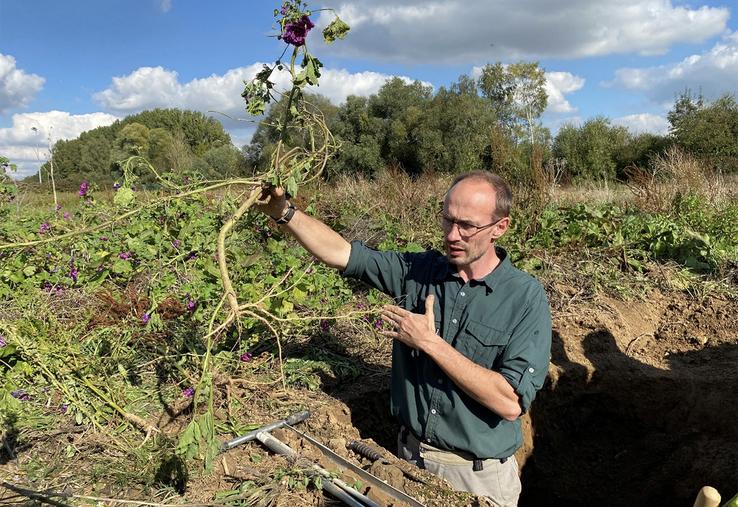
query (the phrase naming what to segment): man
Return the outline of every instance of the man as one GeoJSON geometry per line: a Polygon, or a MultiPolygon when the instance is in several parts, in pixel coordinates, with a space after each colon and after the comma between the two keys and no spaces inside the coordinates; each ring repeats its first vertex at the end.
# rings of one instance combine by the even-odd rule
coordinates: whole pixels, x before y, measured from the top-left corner
{"type": "Polygon", "coordinates": [[[498,175],[477,170],[457,177],[446,194],[439,218],[444,234],[445,256],[438,252],[410,253],[378,252],[357,241],[349,243],[323,223],[299,211],[286,201],[282,189],[273,189],[261,209],[285,226],[310,253],[326,264],[340,270],[346,276],[358,278],[394,297],[402,306],[386,305],[381,313],[392,329],[382,333],[393,339],[391,409],[402,425],[398,441],[399,456],[446,479],[457,489],[488,497],[499,506],[516,506],[521,487],[514,452],[523,443],[519,416],[527,410],[546,377],[550,357],[551,335],[550,308],[544,291],[537,281],[512,266],[506,252],[495,243],[509,229],[511,198],[509,187],[498,175]]]}

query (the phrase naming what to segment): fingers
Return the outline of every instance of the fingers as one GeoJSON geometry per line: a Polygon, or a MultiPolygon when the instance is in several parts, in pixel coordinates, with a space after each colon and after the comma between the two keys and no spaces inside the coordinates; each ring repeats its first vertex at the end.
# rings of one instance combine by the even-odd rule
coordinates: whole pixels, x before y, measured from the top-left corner
{"type": "Polygon", "coordinates": [[[435,329],[434,304],[434,295],[428,295],[425,302],[425,315],[428,322],[429,328],[435,329]]]}

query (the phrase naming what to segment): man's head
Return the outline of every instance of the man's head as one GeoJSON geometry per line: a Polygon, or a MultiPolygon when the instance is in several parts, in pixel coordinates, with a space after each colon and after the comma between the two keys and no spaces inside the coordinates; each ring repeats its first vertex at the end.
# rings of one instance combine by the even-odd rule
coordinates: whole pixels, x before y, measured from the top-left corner
{"type": "Polygon", "coordinates": [[[508,185],[496,174],[485,171],[475,171],[458,176],[453,182],[445,197],[441,218],[444,234],[444,242],[448,258],[451,263],[461,268],[470,267],[473,271],[477,266],[483,271],[487,262],[495,259],[494,242],[507,231],[509,224],[509,213],[512,202],[512,196],[508,185]]]}

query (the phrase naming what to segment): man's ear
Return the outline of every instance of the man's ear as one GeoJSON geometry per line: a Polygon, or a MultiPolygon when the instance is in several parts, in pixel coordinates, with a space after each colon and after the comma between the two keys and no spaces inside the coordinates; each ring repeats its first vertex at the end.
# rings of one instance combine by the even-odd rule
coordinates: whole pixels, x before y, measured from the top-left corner
{"type": "Polygon", "coordinates": [[[505,234],[509,228],[510,224],[510,217],[508,216],[500,220],[493,228],[492,241],[495,241],[505,234]]]}

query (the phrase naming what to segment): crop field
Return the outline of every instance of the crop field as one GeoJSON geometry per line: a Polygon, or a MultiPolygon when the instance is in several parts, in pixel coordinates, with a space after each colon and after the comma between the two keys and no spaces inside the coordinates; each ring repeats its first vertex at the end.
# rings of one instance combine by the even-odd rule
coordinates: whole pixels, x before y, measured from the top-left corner
{"type": "Polygon", "coordinates": [[[330,9],[311,11],[301,0],[287,0],[273,11],[281,55],[244,84],[245,110],[260,119],[250,144],[236,148],[221,124],[210,115],[173,108],[144,111],[53,144],[49,133],[49,157],[33,177],[14,182],[12,159],[0,158],[0,504],[31,506],[284,506],[356,504],[369,505],[485,506],[491,501],[454,490],[445,481],[395,457],[398,427],[389,410],[392,341],[380,310],[391,299],[319,262],[264,213],[269,189],[283,188],[297,208],[323,221],[349,241],[360,240],[381,251],[444,250],[440,217],[445,192],[458,173],[480,168],[497,172],[512,185],[511,227],[499,241],[515,266],[533,275],[545,287],[554,320],[548,379],[522,420],[524,443],[516,453],[523,486],[519,506],[623,506],[692,505],[699,488],[709,484],[729,497],[738,492],[738,169],[735,139],[738,105],[731,94],[713,101],[683,93],[669,114],[669,135],[634,134],[602,117],[562,126],[555,139],[539,120],[547,106],[546,77],[538,63],[492,64],[436,92],[422,83],[392,77],[371,97],[350,96],[339,106],[307,92],[319,84],[323,63],[307,49],[306,38],[318,16],[332,19],[321,32],[327,44],[345,38],[350,27],[330,9]],[[266,447],[266,427],[291,453],[266,447]]]}
{"type": "MultiPolygon", "coordinates": [[[[173,200],[164,192],[134,192],[131,202],[116,204],[116,192],[90,184],[79,192],[60,195],[56,210],[50,194],[19,193],[4,205],[0,237],[0,315],[2,386],[0,405],[3,423],[2,478],[7,502],[76,505],[137,500],[144,504],[270,505],[321,503],[320,481],[307,466],[317,454],[295,434],[279,429],[282,439],[301,451],[300,459],[284,459],[251,442],[220,454],[220,443],[306,408],[313,413],[300,427],[339,452],[367,466],[371,463],[345,450],[347,441],[360,440],[385,453],[388,461],[372,465],[372,472],[430,505],[472,505],[473,499],[453,492],[431,476],[410,480],[393,457],[395,427],[389,414],[388,391],[390,343],[378,334],[381,297],[319,264],[257,212],[246,213],[233,229],[225,245],[231,282],[245,312],[234,325],[217,329],[228,317],[217,254],[217,232],[237,211],[239,196],[232,191],[209,191],[173,200]]],[[[554,347],[549,381],[526,418],[526,444],[519,452],[525,490],[521,505],[653,505],[667,500],[684,505],[704,483],[735,489],[735,395],[738,328],[733,317],[738,289],[738,203],[734,194],[712,199],[701,190],[679,192],[664,210],[647,209],[634,197],[586,203],[574,189],[557,191],[545,205],[518,205],[512,233],[503,240],[515,263],[544,282],[554,311],[554,347]],[[617,492],[623,503],[605,500],[617,492]]],[[[414,181],[402,174],[385,174],[373,181],[357,178],[306,185],[297,202],[351,239],[361,239],[381,249],[438,248],[441,235],[434,217],[449,178],[425,176],[414,181]]]]}

